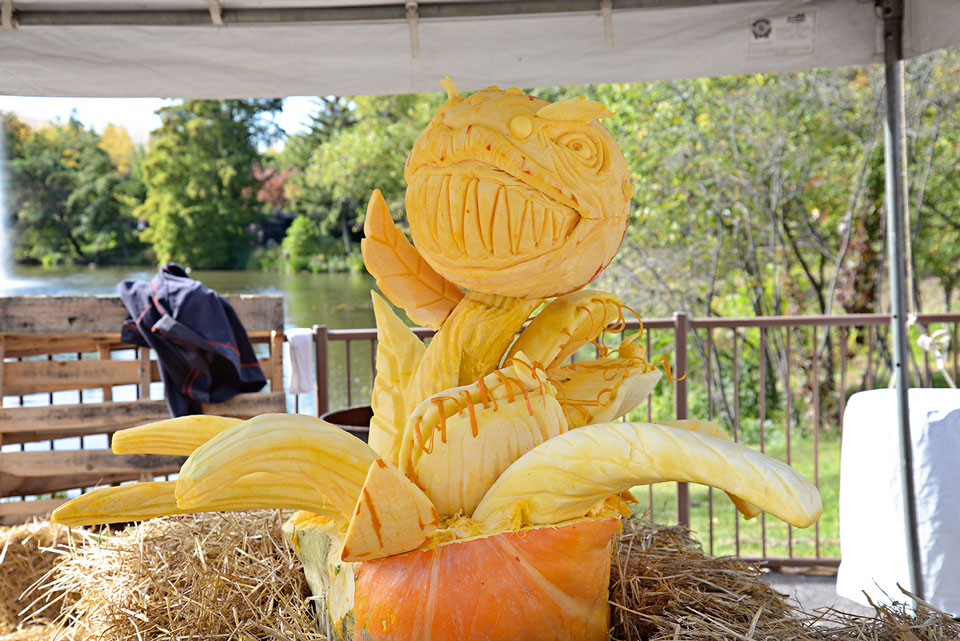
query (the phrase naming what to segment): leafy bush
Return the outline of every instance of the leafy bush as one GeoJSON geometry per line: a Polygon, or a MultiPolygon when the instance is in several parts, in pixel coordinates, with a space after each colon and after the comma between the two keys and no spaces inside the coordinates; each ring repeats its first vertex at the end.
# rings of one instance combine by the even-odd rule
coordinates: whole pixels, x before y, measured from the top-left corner
{"type": "Polygon", "coordinates": [[[289,268],[294,271],[301,271],[312,270],[311,261],[315,256],[324,252],[324,239],[314,221],[304,215],[299,215],[290,226],[285,237],[282,242],[282,249],[287,258],[289,268]]]}

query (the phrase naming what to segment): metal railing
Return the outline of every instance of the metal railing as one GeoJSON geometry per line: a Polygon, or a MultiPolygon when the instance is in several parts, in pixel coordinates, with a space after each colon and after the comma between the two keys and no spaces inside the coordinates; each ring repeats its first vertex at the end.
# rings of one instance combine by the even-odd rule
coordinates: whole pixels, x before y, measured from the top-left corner
{"type": "MultiPolygon", "coordinates": [[[[801,532],[762,516],[750,522],[738,520],[732,503],[711,489],[681,483],[647,487],[647,515],[652,521],[684,523],[694,529],[710,554],[732,554],[771,566],[834,566],[839,563],[838,500],[840,437],[845,406],[849,393],[884,386],[889,377],[889,314],[726,318],[696,318],[677,312],[673,317],[643,320],[644,342],[650,360],[664,354],[671,355],[676,379],[671,379],[672,389],[664,385],[626,419],[633,420],[700,418],[718,421],[739,441],[795,466],[819,487],[824,500],[824,517],[810,530],[801,532]]],[[[372,386],[376,356],[376,329],[337,330],[315,325],[317,414],[357,404],[367,404],[372,386]]],[[[914,332],[931,331],[934,325],[947,323],[954,347],[946,366],[957,381],[959,313],[917,315],[914,332]]],[[[927,387],[942,384],[927,353],[915,348],[912,370],[914,384],[927,387]]],[[[623,328],[620,336],[641,330],[641,323],[633,320],[623,328]]],[[[413,329],[424,340],[433,335],[432,329],[413,329]]],[[[590,348],[575,357],[591,359],[590,348]]]]}
{"type": "MultiPolygon", "coordinates": [[[[884,314],[833,316],[789,316],[737,318],[695,318],[679,312],[672,317],[643,321],[643,343],[650,360],[669,354],[675,374],[687,377],[661,383],[645,404],[628,415],[629,420],[649,421],[683,417],[712,419],[724,426],[738,441],[794,465],[820,488],[824,499],[824,516],[811,530],[799,531],[762,515],[750,522],[737,518],[733,505],[724,496],[704,487],[665,483],[645,489],[648,518],[657,522],[683,522],[697,532],[706,550],[713,554],[732,554],[774,566],[836,565],[839,561],[838,504],[839,451],[844,408],[850,392],[886,386],[889,379],[889,316],[884,314]]],[[[316,385],[312,408],[304,407],[305,412],[320,415],[332,409],[369,404],[376,359],[376,329],[332,329],[315,325],[316,385]]],[[[914,332],[945,323],[953,344],[946,365],[954,380],[958,380],[958,334],[960,313],[918,315],[914,332]]],[[[943,384],[927,353],[915,348],[912,369],[914,385],[929,387],[943,384]]],[[[597,356],[591,345],[575,355],[578,360],[597,356]]],[[[640,322],[630,321],[620,335],[640,331],[640,322]]],[[[99,396],[80,393],[79,403],[100,402],[99,396]]],[[[103,448],[104,443],[90,444],[81,436],[79,448],[103,448]]],[[[433,330],[413,328],[422,339],[429,340],[433,330]]],[[[296,395],[288,395],[288,408],[296,408],[296,395]]],[[[52,442],[33,444],[54,448],[52,442]]]]}

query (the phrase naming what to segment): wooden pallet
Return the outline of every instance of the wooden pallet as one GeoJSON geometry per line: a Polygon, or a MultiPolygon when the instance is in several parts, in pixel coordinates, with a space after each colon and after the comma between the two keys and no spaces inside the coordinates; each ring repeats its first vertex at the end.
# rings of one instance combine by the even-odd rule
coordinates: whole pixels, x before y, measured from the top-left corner
{"type": "MultiPolygon", "coordinates": [[[[29,451],[32,443],[99,434],[111,435],[117,430],[170,417],[164,400],[150,400],[150,383],[161,380],[157,362],[151,359],[150,350],[120,343],[120,329],[127,313],[118,296],[26,296],[0,298],[0,396],[21,396],[64,391],[102,389],[103,403],[0,408],[0,445],[20,444],[19,451],[0,452],[0,497],[43,495],[178,472],[183,457],[148,455],[117,456],[104,449],[84,449],[64,451],[29,451]],[[114,403],[112,387],[118,385],[136,385],[140,400],[114,403]],[[57,354],[78,354],[77,360],[51,360],[57,354]],[[136,359],[129,359],[130,350],[135,350],[136,359]]],[[[269,382],[269,391],[239,395],[227,403],[204,406],[204,412],[246,418],[268,412],[286,412],[282,365],[283,313],[282,296],[224,296],[234,308],[253,342],[267,344],[270,352],[259,362],[269,382]]],[[[43,517],[64,500],[50,499],[0,503],[0,525],[15,524],[36,516],[43,517]]]]}

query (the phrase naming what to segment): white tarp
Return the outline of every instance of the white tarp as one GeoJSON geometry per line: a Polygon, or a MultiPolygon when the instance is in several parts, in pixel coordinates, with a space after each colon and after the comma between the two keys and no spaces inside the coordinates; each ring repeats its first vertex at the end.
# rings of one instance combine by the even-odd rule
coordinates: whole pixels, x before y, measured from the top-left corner
{"type": "MultiPolygon", "coordinates": [[[[189,26],[71,25],[30,26],[30,11],[130,8],[119,2],[84,2],[80,0],[14,0],[12,7],[24,19],[18,28],[0,30],[0,95],[231,97],[391,93],[437,90],[437,79],[448,72],[464,90],[494,84],[519,87],[638,81],[882,63],[882,23],[871,0],[771,0],[681,7],[619,8],[615,0],[606,29],[602,11],[418,19],[419,57],[413,58],[411,28],[406,19],[272,24],[197,24],[189,26]]],[[[960,42],[960,3],[956,0],[907,0],[905,55],[912,56],[960,42]]],[[[365,2],[221,0],[224,12],[234,8],[297,7],[370,4],[365,2]]],[[[204,0],[133,2],[140,9],[208,9],[204,0]]],[[[677,4],[691,4],[690,0],[671,0],[677,4]]]]}
{"type": "MultiPolygon", "coordinates": [[[[897,584],[909,589],[910,584],[904,523],[898,441],[896,389],[884,389],[856,393],[849,399],[844,416],[839,499],[841,562],[837,579],[837,593],[868,606],[867,595],[877,603],[908,602],[897,584]]],[[[910,389],[909,394],[910,421],[913,449],[918,537],[925,598],[932,605],[954,615],[960,615],[960,410],[960,389],[910,389]]]]}

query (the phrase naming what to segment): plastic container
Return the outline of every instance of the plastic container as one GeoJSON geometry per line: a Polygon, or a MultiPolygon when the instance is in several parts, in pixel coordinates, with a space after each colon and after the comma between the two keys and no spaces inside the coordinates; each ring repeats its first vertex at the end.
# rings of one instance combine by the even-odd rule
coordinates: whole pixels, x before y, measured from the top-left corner
{"type": "Polygon", "coordinates": [[[321,419],[339,427],[356,436],[365,442],[369,441],[368,440],[370,422],[373,416],[372,408],[368,405],[356,406],[328,412],[320,416],[321,419]]]}

